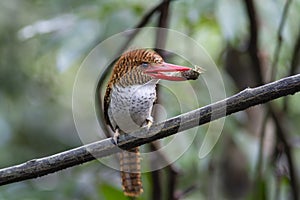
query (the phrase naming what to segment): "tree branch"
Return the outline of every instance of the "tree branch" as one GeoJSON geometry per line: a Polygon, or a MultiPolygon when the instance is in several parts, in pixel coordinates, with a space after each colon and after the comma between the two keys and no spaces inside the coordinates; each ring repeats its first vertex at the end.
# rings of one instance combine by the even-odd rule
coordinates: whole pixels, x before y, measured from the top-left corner
{"type": "MultiPolygon", "coordinates": [[[[262,66],[259,55],[258,40],[258,26],[254,4],[253,0],[245,0],[248,16],[250,24],[250,40],[248,50],[252,60],[254,68],[253,68],[255,73],[258,77],[258,84],[262,84],[264,83],[263,79],[262,66]]],[[[272,63],[271,70],[270,81],[273,81],[275,77],[277,69],[277,64],[279,57],[281,47],[282,43],[282,33],[283,29],[287,16],[288,11],[292,0],[287,0],[284,7],[280,22],[277,33],[277,39],[278,43],[277,44],[274,53],[274,59],[272,63]]],[[[277,136],[285,146],[285,151],[287,155],[288,163],[290,170],[294,170],[295,166],[289,166],[294,164],[293,160],[291,155],[290,157],[291,148],[286,139],[287,135],[283,134],[283,128],[284,126],[279,119],[279,116],[274,114],[274,108],[269,105],[269,110],[267,111],[271,113],[271,116],[275,122],[277,131],[276,132],[277,136]]],[[[294,197],[294,199],[298,199],[298,192],[296,176],[292,176],[297,172],[293,171],[289,173],[291,173],[291,186],[294,197]]],[[[297,55],[297,48],[299,48],[296,43],[293,56],[298,56],[297,55]]],[[[294,57],[292,59],[292,66],[296,64],[298,59],[294,59],[294,57]]],[[[284,102],[284,109],[287,110],[287,99],[284,102]]],[[[261,134],[261,138],[260,142],[263,142],[264,133],[261,134]]],[[[266,123],[267,119],[264,119],[264,123],[266,123]]],[[[266,114],[266,118],[269,116],[266,114]]],[[[258,166],[260,165],[258,162],[258,166]]]]}
{"type": "Polygon", "coordinates": [[[295,93],[300,91],[300,74],[285,78],[284,78],[274,82],[258,87],[252,89],[248,88],[235,95],[220,101],[192,111],[167,120],[164,122],[152,125],[150,129],[144,128],[131,134],[126,134],[120,136],[118,145],[115,145],[112,138],[102,140],[67,151],[63,152],[47,157],[32,160],[19,165],[6,168],[0,170],[0,185],[3,185],[28,179],[38,177],[64,169],[70,167],[84,163],[92,160],[110,155],[120,151],[120,148],[125,149],[130,149],[177,133],[209,122],[256,105],[268,102],[277,98],[295,93]]]}

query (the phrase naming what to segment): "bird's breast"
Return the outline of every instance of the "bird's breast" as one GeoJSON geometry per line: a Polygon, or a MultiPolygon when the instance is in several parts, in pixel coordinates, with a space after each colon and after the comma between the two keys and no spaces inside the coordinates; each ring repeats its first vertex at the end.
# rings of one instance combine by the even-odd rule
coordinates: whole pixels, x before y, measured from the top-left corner
{"type": "Polygon", "coordinates": [[[117,127],[123,131],[123,132],[128,133],[132,132],[140,128],[151,115],[153,104],[156,98],[156,89],[155,89],[157,81],[151,81],[143,85],[134,85],[125,87],[117,86],[113,87],[111,93],[111,98],[110,103],[108,109],[108,116],[111,123],[114,129],[117,127]]]}

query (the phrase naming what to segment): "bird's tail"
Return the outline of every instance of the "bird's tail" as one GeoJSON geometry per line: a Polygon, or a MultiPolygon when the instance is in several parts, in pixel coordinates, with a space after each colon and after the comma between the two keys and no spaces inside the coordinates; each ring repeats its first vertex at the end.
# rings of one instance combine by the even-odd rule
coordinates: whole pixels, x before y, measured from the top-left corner
{"type": "Polygon", "coordinates": [[[136,197],[140,195],[143,191],[141,178],[140,163],[140,154],[139,147],[137,147],[132,149],[125,151],[127,150],[123,150],[120,154],[119,152],[120,160],[120,166],[122,182],[123,191],[126,196],[136,197]]]}

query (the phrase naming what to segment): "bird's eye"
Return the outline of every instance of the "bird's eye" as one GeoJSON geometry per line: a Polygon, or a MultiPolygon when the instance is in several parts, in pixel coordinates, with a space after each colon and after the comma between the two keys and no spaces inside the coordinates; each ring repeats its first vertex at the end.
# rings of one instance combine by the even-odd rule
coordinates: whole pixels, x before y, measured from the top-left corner
{"type": "Polygon", "coordinates": [[[144,68],[147,68],[149,64],[149,63],[144,62],[140,65],[144,68]]]}

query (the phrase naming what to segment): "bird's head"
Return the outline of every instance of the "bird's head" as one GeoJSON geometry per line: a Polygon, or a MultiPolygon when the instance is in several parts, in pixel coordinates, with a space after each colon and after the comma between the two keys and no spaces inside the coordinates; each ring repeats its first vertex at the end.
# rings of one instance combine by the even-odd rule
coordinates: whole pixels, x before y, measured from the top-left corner
{"type": "Polygon", "coordinates": [[[124,86],[131,84],[143,84],[153,79],[163,79],[167,80],[176,81],[186,80],[184,77],[176,76],[171,72],[178,72],[187,71],[191,69],[191,68],[176,65],[164,62],[163,58],[159,54],[152,50],[144,49],[138,49],[130,51],[124,53],[115,64],[114,67],[111,79],[111,81],[115,83],[117,82],[124,86]]]}

